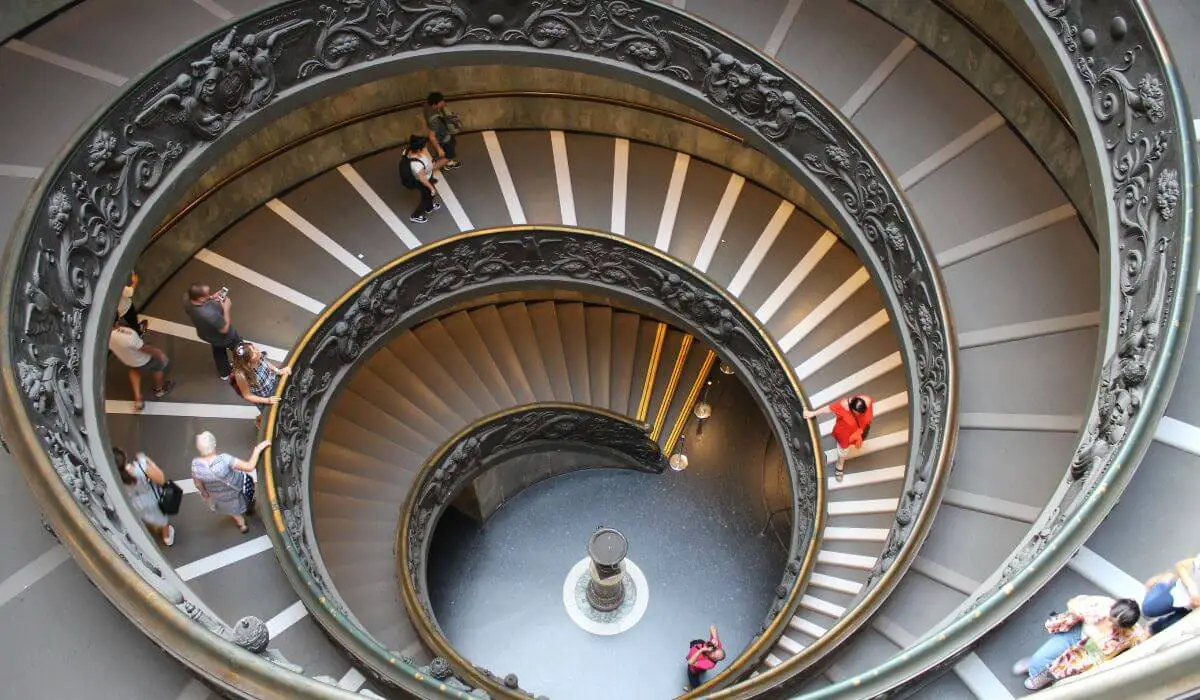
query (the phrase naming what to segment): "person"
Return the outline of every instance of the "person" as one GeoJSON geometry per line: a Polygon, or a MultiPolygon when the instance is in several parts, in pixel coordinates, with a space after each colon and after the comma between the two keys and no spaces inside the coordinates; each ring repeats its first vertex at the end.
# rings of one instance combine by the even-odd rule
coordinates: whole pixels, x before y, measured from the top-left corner
{"type": "Polygon", "coordinates": [[[123,289],[117,307],[117,316],[140,335],[144,335],[148,327],[147,322],[139,318],[138,310],[132,301],[138,282],[137,272],[131,272],[126,285],[123,289]]]}
{"type": "Polygon", "coordinates": [[[117,319],[109,337],[109,348],[121,363],[127,367],[132,391],[135,411],[142,411],[145,406],[141,385],[143,373],[150,373],[154,382],[154,396],[157,400],[168,394],[174,387],[174,382],[165,380],[165,371],[169,364],[169,359],[163,351],[146,343],[137,332],[127,325],[123,319],[117,319]]]}
{"type": "Polygon", "coordinates": [[[216,294],[212,294],[209,286],[197,283],[190,285],[184,301],[185,310],[195,329],[199,338],[211,346],[215,365],[222,380],[227,382],[233,369],[229,357],[229,349],[240,342],[240,337],[232,325],[230,312],[231,302],[227,290],[223,289],[216,294]]]}
{"type": "Polygon", "coordinates": [[[247,460],[242,460],[225,453],[218,454],[215,436],[210,432],[206,431],[197,435],[195,443],[199,456],[193,459],[191,467],[193,480],[200,495],[212,510],[231,517],[241,533],[246,534],[249,529],[245,517],[253,512],[255,504],[255,482],[251,475],[262,452],[271,442],[264,441],[257,444],[247,460]]]}
{"type": "Polygon", "coordinates": [[[1091,596],[1081,595],[1070,599],[1067,604],[1068,613],[1053,615],[1045,624],[1046,629],[1052,636],[1030,657],[1019,660],[1013,667],[1014,674],[1028,676],[1024,684],[1029,690],[1039,690],[1061,679],[1084,672],[1116,656],[1150,636],[1145,628],[1138,624],[1141,612],[1136,601],[1129,599],[1114,599],[1104,596],[1091,596]]]}
{"type": "Polygon", "coordinates": [[[703,682],[703,675],[717,665],[711,657],[712,647],[706,640],[696,639],[689,642],[689,652],[686,659],[688,684],[683,690],[687,691],[699,687],[703,682]]]}
{"type": "Polygon", "coordinates": [[[124,451],[117,447],[113,447],[112,452],[116,463],[119,467],[119,474],[128,501],[131,507],[154,536],[166,546],[171,546],[175,539],[175,528],[169,523],[168,518],[161,510],[155,486],[163,486],[166,482],[166,477],[160,468],[144,454],[138,453],[135,460],[130,461],[124,451]]]}
{"type": "Polygon", "coordinates": [[[1177,562],[1174,571],[1157,575],[1146,583],[1147,590],[1142,603],[1143,614],[1148,618],[1157,618],[1150,625],[1150,634],[1156,634],[1169,627],[1200,606],[1200,555],[1177,562]]]}
{"type": "Polygon", "coordinates": [[[415,223],[427,223],[429,214],[440,209],[442,205],[435,200],[437,194],[435,173],[444,161],[440,159],[436,161],[429,150],[429,140],[426,136],[412,135],[402,157],[401,170],[401,182],[406,188],[416,190],[419,196],[417,205],[409,219],[415,223]]]}
{"type": "MultiPolygon", "coordinates": [[[[273,396],[280,376],[284,376],[290,373],[290,367],[278,367],[267,359],[264,353],[250,342],[242,341],[233,348],[233,371],[232,378],[239,394],[250,403],[259,405],[261,409],[279,402],[279,398],[273,396]]],[[[256,428],[261,426],[261,414],[256,420],[256,428]]]]}
{"type": "Polygon", "coordinates": [[[461,162],[456,159],[456,135],[461,129],[461,122],[457,116],[447,111],[445,98],[443,94],[435,91],[429,94],[423,111],[423,115],[427,131],[427,137],[432,145],[432,150],[437,157],[445,161],[441,169],[447,171],[452,170],[460,166],[461,162]]]}
{"type": "Polygon", "coordinates": [[[725,652],[719,638],[716,626],[712,624],[708,640],[692,640],[689,644],[689,651],[686,659],[688,680],[689,684],[684,690],[692,690],[703,683],[703,674],[715,667],[717,663],[725,658],[725,652]]]}
{"type": "Polygon", "coordinates": [[[837,445],[837,461],[835,471],[835,479],[839,482],[843,481],[845,461],[862,447],[863,441],[867,438],[873,418],[873,399],[865,394],[855,394],[816,410],[805,410],[802,417],[809,419],[822,414],[832,413],[837,418],[832,432],[837,445]]]}

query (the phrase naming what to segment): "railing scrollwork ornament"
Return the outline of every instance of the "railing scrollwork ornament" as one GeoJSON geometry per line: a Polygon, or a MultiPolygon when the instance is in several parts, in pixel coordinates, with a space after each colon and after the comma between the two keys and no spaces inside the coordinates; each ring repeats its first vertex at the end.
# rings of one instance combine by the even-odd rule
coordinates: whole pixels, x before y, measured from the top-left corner
{"type": "MultiPolygon", "coordinates": [[[[919,544],[945,473],[954,433],[953,358],[940,282],[900,191],[850,126],[814,93],[748,46],[671,8],[643,0],[544,0],[528,3],[452,0],[295,0],[267,8],[184,49],[131,86],[85,130],[86,135],[47,170],[8,260],[4,298],[9,321],[2,368],[12,395],[4,432],[26,452],[44,453],[78,509],[124,560],[138,563],[154,585],[166,564],[159,552],[142,550],[126,529],[139,527],[127,508],[114,509],[105,488],[116,483],[108,455],[91,453],[104,435],[89,435],[86,416],[102,414],[98,386],[80,387],[85,367],[98,370],[108,325],[94,319],[111,316],[124,275],[115,261],[130,259],[171,204],[174,187],[232,145],[263,110],[339,73],[352,84],[351,70],[431,48],[514,50],[548,63],[576,59],[569,64],[657,82],[663,92],[741,126],[747,138],[791,168],[824,201],[881,286],[894,313],[914,400],[910,449],[902,507],[881,558],[861,596],[870,595],[919,544]],[[89,322],[97,337],[84,338],[89,322]]],[[[682,310],[717,345],[746,343],[723,300],[674,280],[662,269],[635,283],[657,288],[665,309],[682,310]]],[[[790,382],[770,368],[778,362],[768,341],[748,355],[742,369],[762,385],[763,399],[791,450],[808,450],[807,427],[795,418],[802,406],[785,395],[790,382]]],[[[340,358],[356,357],[375,323],[414,302],[396,288],[376,288],[369,303],[339,331],[323,338],[340,358]]],[[[621,283],[617,258],[580,247],[561,271],[589,265],[606,272],[595,281],[621,283]]],[[[318,422],[317,403],[291,405],[280,423],[291,437],[318,422]]],[[[306,444],[290,437],[277,445],[283,473],[308,459],[306,444]]],[[[317,402],[331,374],[301,372],[289,383],[317,402]]],[[[815,500],[818,484],[802,469],[795,485],[798,502],[815,500]]],[[[486,251],[476,251],[481,259],[471,261],[461,285],[491,273],[486,251]]],[[[796,544],[813,538],[814,519],[797,517],[796,544]]],[[[1136,95],[1153,115],[1153,87],[1149,82],[1136,95]]],[[[465,261],[440,260],[448,284],[465,261]]],[[[1155,193],[1170,199],[1165,171],[1156,171],[1155,193]]],[[[289,504],[301,503],[305,491],[288,487],[280,495],[289,504]]],[[[288,536],[303,542],[302,523],[287,521],[288,536]]],[[[542,268],[520,261],[534,275],[542,268]]]]}
{"type": "Polygon", "coordinates": [[[1089,502],[1129,440],[1146,441],[1149,419],[1140,419],[1149,393],[1167,361],[1162,344],[1168,329],[1181,323],[1181,266],[1191,254],[1186,232],[1192,223],[1178,216],[1182,195],[1180,173],[1185,163],[1179,142],[1179,114],[1173,109],[1160,57],[1155,55],[1145,22],[1135,8],[1122,8],[1122,3],[1092,4],[1063,0],[1037,0],[1037,10],[1048,23],[1065,53],[1074,61],[1070,70],[1085,96],[1083,110],[1101,133],[1102,163],[1110,176],[1118,275],[1113,288],[1116,349],[1101,365],[1094,401],[1068,472],[1068,489],[1004,567],[993,585],[973,595],[972,604],[986,598],[1014,579],[1041,555],[1081,506],[1089,502]]]}
{"type": "MultiPolygon", "coordinates": [[[[656,310],[714,347],[743,376],[781,442],[794,496],[793,513],[795,524],[781,598],[793,598],[811,568],[813,540],[823,519],[816,453],[817,438],[810,424],[799,419],[804,402],[782,359],[749,314],[694,273],[661,254],[618,236],[553,226],[525,226],[463,234],[412,253],[378,270],[328,308],[291,357],[292,374],[281,385],[281,398],[267,421],[273,442],[267,486],[271,507],[279,513],[278,527],[282,545],[312,595],[342,625],[353,622],[352,612],[345,610],[320,561],[319,546],[310,539],[306,500],[311,457],[319,442],[321,417],[336,391],[358,364],[395,334],[413,326],[464,297],[490,294],[534,278],[543,283],[625,297],[637,306],[656,310]]],[[[663,457],[640,428],[604,426],[590,421],[537,411],[504,420],[504,429],[466,437],[454,445],[431,474],[414,509],[412,531],[429,535],[436,517],[463,477],[485,459],[487,450],[505,450],[532,440],[568,439],[584,433],[661,470],[663,457]],[[492,435],[504,438],[494,446],[487,441],[492,435]]],[[[411,543],[405,563],[411,571],[423,570],[423,540],[411,543]]],[[[426,596],[417,605],[432,620],[426,596]]],[[[367,641],[364,656],[380,652],[367,641]]]]}

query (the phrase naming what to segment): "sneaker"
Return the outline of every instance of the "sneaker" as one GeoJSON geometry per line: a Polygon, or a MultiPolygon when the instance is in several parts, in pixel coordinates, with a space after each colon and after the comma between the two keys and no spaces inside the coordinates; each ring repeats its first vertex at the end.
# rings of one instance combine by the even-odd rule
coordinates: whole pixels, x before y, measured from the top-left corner
{"type": "Polygon", "coordinates": [[[461,166],[463,164],[456,159],[450,160],[442,166],[442,171],[447,171],[455,169],[461,166]]]}
{"type": "Polygon", "coordinates": [[[1030,658],[1026,657],[1019,660],[1012,666],[1012,674],[1018,676],[1027,675],[1029,670],[1030,658]]]}
{"type": "Polygon", "coordinates": [[[439,202],[434,202],[431,208],[428,213],[436,212],[442,208],[442,204],[438,203],[439,202]]]}
{"type": "Polygon", "coordinates": [[[229,374],[224,374],[226,375],[219,375],[220,380],[224,382],[226,382],[229,380],[230,376],[229,374]]]}
{"type": "Polygon", "coordinates": [[[1025,680],[1024,685],[1028,690],[1039,690],[1049,686],[1054,683],[1055,679],[1053,675],[1048,671],[1044,671],[1036,675],[1025,680]]]}
{"type": "Polygon", "coordinates": [[[415,215],[410,217],[410,221],[416,223],[423,224],[428,222],[428,218],[423,215],[415,215]]]}
{"type": "Polygon", "coordinates": [[[175,540],[175,528],[171,525],[168,524],[163,541],[164,546],[172,546],[175,540]]]}
{"type": "Polygon", "coordinates": [[[156,399],[162,398],[169,393],[175,386],[174,381],[166,381],[163,386],[154,390],[154,395],[156,399]]]}

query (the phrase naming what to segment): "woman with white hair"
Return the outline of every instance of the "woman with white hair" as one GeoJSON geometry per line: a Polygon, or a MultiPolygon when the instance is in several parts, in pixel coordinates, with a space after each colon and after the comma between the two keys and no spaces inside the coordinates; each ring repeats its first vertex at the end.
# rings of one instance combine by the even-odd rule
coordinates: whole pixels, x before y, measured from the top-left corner
{"type": "Polygon", "coordinates": [[[215,437],[211,432],[205,431],[196,436],[196,447],[199,454],[192,462],[192,476],[199,493],[212,510],[230,516],[244,535],[249,529],[244,516],[253,512],[254,504],[255,483],[251,475],[263,450],[270,445],[270,441],[264,441],[256,445],[248,460],[242,460],[226,453],[217,454],[217,445],[215,437]]]}

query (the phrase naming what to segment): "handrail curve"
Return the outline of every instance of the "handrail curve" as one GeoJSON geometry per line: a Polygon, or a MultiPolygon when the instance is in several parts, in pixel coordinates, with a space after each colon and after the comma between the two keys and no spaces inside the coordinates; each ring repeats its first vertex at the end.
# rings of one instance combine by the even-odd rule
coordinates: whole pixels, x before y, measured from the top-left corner
{"type": "MultiPolygon", "coordinates": [[[[652,0],[549,0],[519,4],[457,0],[363,0],[338,4],[311,0],[290,0],[257,12],[182,49],[135,82],[89,122],[45,172],[7,249],[0,300],[10,322],[0,353],[4,389],[3,432],[15,444],[28,480],[60,484],[32,489],[59,518],[84,518],[122,558],[98,560],[86,572],[94,580],[127,582],[104,590],[128,615],[137,602],[136,572],[99,570],[125,560],[145,561],[150,572],[167,565],[139,531],[126,506],[96,507],[96,495],[116,487],[102,417],[103,339],[129,265],[188,178],[253,130],[316,92],[400,66],[490,60],[503,50],[530,64],[566,65],[641,82],[711,115],[781,163],[823,202],[882,290],[904,355],[910,395],[921,410],[911,412],[909,457],[900,512],[859,605],[843,619],[845,635],[861,624],[898,581],[927,532],[948,471],[954,441],[955,367],[947,302],[933,260],[905,200],[876,155],[847,121],[809,88],[761,53],[714,27],[652,0]]],[[[194,671],[241,693],[271,685],[271,672],[232,679],[220,672],[228,647],[199,633],[177,652],[194,671]]],[[[760,677],[760,683],[800,670],[843,638],[829,638],[760,677]]]]}
{"type": "Polygon", "coordinates": [[[1164,411],[1181,364],[1194,308],[1200,264],[1200,246],[1194,238],[1196,169],[1191,115],[1174,65],[1145,0],[1027,0],[1013,11],[1036,39],[1035,47],[1048,62],[1073,113],[1085,152],[1106,240],[1100,242],[1102,259],[1116,274],[1103,274],[1105,306],[1100,336],[1108,350],[1100,367],[1079,442],[1064,477],[1045,509],[1007,561],[959,609],[910,647],[871,670],[805,695],[812,698],[867,698],[894,692],[915,683],[922,674],[945,668],[1026,602],[1066,564],[1107,516],[1136,470],[1164,411]]]}
{"type": "MultiPolygon", "coordinates": [[[[273,444],[266,453],[263,482],[274,525],[269,533],[283,557],[281,564],[319,623],[370,668],[377,680],[389,685],[416,670],[398,654],[385,649],[353,619],[324,568],[308,505],[312,498],[311,459],[320,440],[321,421],[335,395],[354,370],[389,339],[465,299],[532,284],[602,293],[661,318],[705,341],[734,370],[753,395],[783,450],[793,501],[793,532],[782,580],[762,635],[729,664],[727,672],[748,669],[766,654],[798,606],[815,561],[826,516],[824,466],[816,423],[797,419],[807,402],[787,362],[756,319],[728,295],[662,252],[615,234],[570,227],[521,225],[462,233],[406,253],[368,275],[323,310],[289,356],[290,375],[282,378],[276,392],[282,398],[268,413],[267,430],[273,444]]],[[[445,660],[459,678],[495,697],[523,697],[523,692],[451,654],[445,660]]],[[[436,629],[424,606],[408,608],[419,628],[436,629]]]]}
{"type": "Polygon", "coordinates": [[[405,604],[421,639],[441,657],[449,658],[456,667],[478,670],[457,653],[438,625],[430,600],[427,581],[429,549],[438,520],[456,496],[470,481],[510,455],[545,444],[552,444],[555,450],[567,445],[581,445],[598,456],[617,461],[603,464],[661,475],[668,464],[659,444],[651,438],[646,425],[610,411],[580,404],[544,402],[513,407],[480,418],[447,439],[418,470],[398,524],[396,536],[397,575],[405,604]]]}

